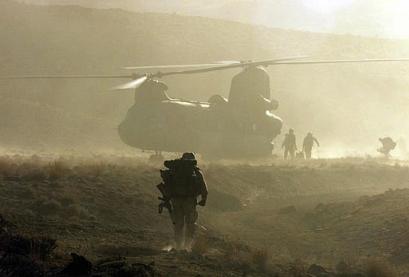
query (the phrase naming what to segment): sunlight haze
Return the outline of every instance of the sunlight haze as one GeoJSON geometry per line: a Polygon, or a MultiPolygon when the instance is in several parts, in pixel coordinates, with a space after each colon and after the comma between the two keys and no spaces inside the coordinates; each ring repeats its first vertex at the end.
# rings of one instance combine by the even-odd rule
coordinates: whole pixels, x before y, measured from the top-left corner
{"type": "Polygon", "coordinates": [[[302,30],[317,32],[351,34],[355,35],[405,39],[409,38],[409,29],[405,27],[409,25],[409,2],[402,0],[381,0],[377,1],[365,0],[236,0],[199,0],[195,1],[177,0],[155,0],[151,1],[139,0],[107,0],[103,1],[91,0],[19,0],[26,3],[43,4],[80,5],[88,7],[107,8],[117,8],[140,12],[146,11],[151,12],[184,14],[225,19],[264,25],[269,27],[302,30]]]}

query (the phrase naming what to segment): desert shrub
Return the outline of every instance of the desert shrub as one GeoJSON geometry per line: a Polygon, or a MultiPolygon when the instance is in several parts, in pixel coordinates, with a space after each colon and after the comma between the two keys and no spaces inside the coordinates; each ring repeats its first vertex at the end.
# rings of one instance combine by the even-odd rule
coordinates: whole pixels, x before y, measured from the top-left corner
{"type": "Polygon", "coordinates": [[[16,164],[9,159],[4,158],[0,158],[0,175],[5,178],[7,178],[16,176],[17,166],[17,164],[16,164]]]}
{"type": "Polygon", "coordinates": [[[47,179],[47,174],[44,168],[32,168],[32,169],[26,172],[22,177],[23,178],[26,180],[35,181],[41,181],[47,179]]]}
{"type": "Polygon", "coordinates": [[[23,235],[17,232],[15,226],[7,221],[0,215],[0,276],[44,276],[43,267],[43,263],[49,258],[56,247],[56,240],[46,237],[40,237],[36,238],[23,235]]]}
{"type": "Polygon", "coordinates": [[[57,246],[56,244],[56,240],[46,237],[42,237],[40,238],[34,238],[30,239],[31,243],[31,246],[30,255],[35,259],[45,260],[49,258],[57,246]]]}
{"type": "Polygon", "coordinates": [[[377,259],[372,259],[374,260],[369,260],[366,265],[365,272],[365,276],[368,277],[392,277],[396,276],[396,274],[390,264],[383,260],[377,259]]]}
{"type": "Polygon", "coordinates": [[[240,256],[240,250],[237,246],[233,244],[228,244],[230,245],[226,245],[224,251],[225,249],[225,252],[224,259],[232,263],[236,263],[240,256]]]}
{"type": "Polygon", "coordinates": [[[56,240],[46,237],[30,237],[20,234],[16,230],[16,226],[12,224],[6,220],[0,215],[0,249],[4,252],[9,254],[18,255],[29,256],[29,257],[44,261],[48,258],[56,247],[56,240]]]}
{"type": "Polygon", "coordinates": [[[49,178],[53,180],[56,179],[62,178],[69,174],[70,170],[70,169],[64,162],[60,161],[55,161],[51,163],[50,163],[47,168],[49,178]]]}
{"type": "Polygon", "coordinates": [[[16,171],[15,175],[23,179],[33,181],[39,181],[43,180],[47,178],[47,173],[43,166],[36,164],[28,162],[24,162],[16,167],[16,171]]]}
{"type": "Polygon", "coordinates": [[[40,277],[44,276],[44,273],[42,267],[32,259],[26,256],[15,254],[7,254],[1,258],[0,263],[0,276],[13,276],[36,277],[40,277]]]}
{"type": "Polygon", "coordinates": [[[106,166],[104,163],[93,163],[95,164],[91,164],[87,167],[89,176],[96,178],[101,176],[102,175],[103,175],[106,170],[107,167],[106,166]]]}
{"type": "Polygon", "coordinates": [[[262,271],[266,271],[268,268],[271,258],[271,256],[268,250],[266,249],[257,249],[253,251],[251,259],[252,259],[252,261],[256,267],[258,269],[262,271]]]}
{"type": "Polygon", "coordinates": [[[303,261],[299,260],[296,260],[296,261],[290,264],[289,266],[288,273],[291,275],[289,276],[298,277],[303,277],[308,276],[308,270],[306,265],[303,261]]]}
{"type": "Polygon", "coordinates": [[[345,261],[340,261],[336,266],[335,268],[337,273],[340,274],[347,274],[352,272],[353,271],[353,267],[349,262],[345,261]]]}
{"type": "Polygon", "coordinates": [[[56,246],[56,241],[52,239],[48,238],[28,238],[22,235],[18,234],[10,234],[3,236],[0,240],[0,245],[3,250],[7,253],[18,254],[18,255],[29,256],[37,260],[45,260],[49,257],[56,246]]]}
{"type": "Polygon", "coordinates": [[[226,245],[225,248],[225,253],[224,260],[232,266],[237,269],[241,271],[246,272],[253,271],[251,270],[255,267],[254,266],[252,258],[251,253],[248,249],[244,249],[238,244],[237,244],[231,243],[233,244],[226,245]]]}

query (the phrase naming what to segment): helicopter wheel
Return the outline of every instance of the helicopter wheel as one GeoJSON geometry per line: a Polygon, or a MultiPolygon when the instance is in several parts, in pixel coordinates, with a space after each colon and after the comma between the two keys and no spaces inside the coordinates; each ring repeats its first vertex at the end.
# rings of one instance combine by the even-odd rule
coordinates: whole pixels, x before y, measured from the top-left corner
{"type": "Polygon", "coordinates": [[[156,163],[162,163],[164,161],[164,157],[161,152],[162,151],[154,151],[156,152],[149,157],[149,162],[156,163]]]}

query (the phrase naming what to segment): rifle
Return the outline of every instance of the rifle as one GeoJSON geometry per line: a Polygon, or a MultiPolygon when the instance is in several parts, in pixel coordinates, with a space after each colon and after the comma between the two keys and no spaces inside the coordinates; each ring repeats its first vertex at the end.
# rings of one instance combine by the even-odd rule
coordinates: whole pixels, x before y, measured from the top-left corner
{"type": "Polygon", "coordinates": [[[167,209],[172,220],[173,223],[173,215],[172,217],[173,210],[172,206],[170,202],[170,199],[167,193],[166,194],[165,184],[163,183],[161,183],[157,185],[158,190],[161,192],[162,196],[159,196],[158,199],[162,201],[161,202],[158,206],[158,213],[160,214],[162,213],[164,208],[166,208],[167,209]]]}

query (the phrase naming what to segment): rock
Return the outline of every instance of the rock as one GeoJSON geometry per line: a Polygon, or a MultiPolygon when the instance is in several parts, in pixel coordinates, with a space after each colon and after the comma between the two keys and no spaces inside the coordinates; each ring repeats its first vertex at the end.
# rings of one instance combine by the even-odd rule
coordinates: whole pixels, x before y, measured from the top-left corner
{"type": "Polygon", "coordinates": [[[71,253],[72,261],[63,269],[61,273],[67,275],[78,276],[85,275],[89,275],[91,272],[93,267],[91,262],[86,259],[86,258],[75,253],[71,253]]]}
{"type": "Polygon", "coordinates": [[[317,277],[324,277],[331,276],[330,273],[321,266],[316,264],[313,264],[308,268],[307,273],[317,277]]]}
{"type": "Polygon", "coordinates": [[[153,262],[147,265],[142,263],[129,264],[123,259],[119,259],[121,260],[107,262],[100,264],[93,273],[97,276],[105,276],[138,277],[151,277],[155,276],[154,271],[154,267],[153,269],[154,264],[153,262]]]}

